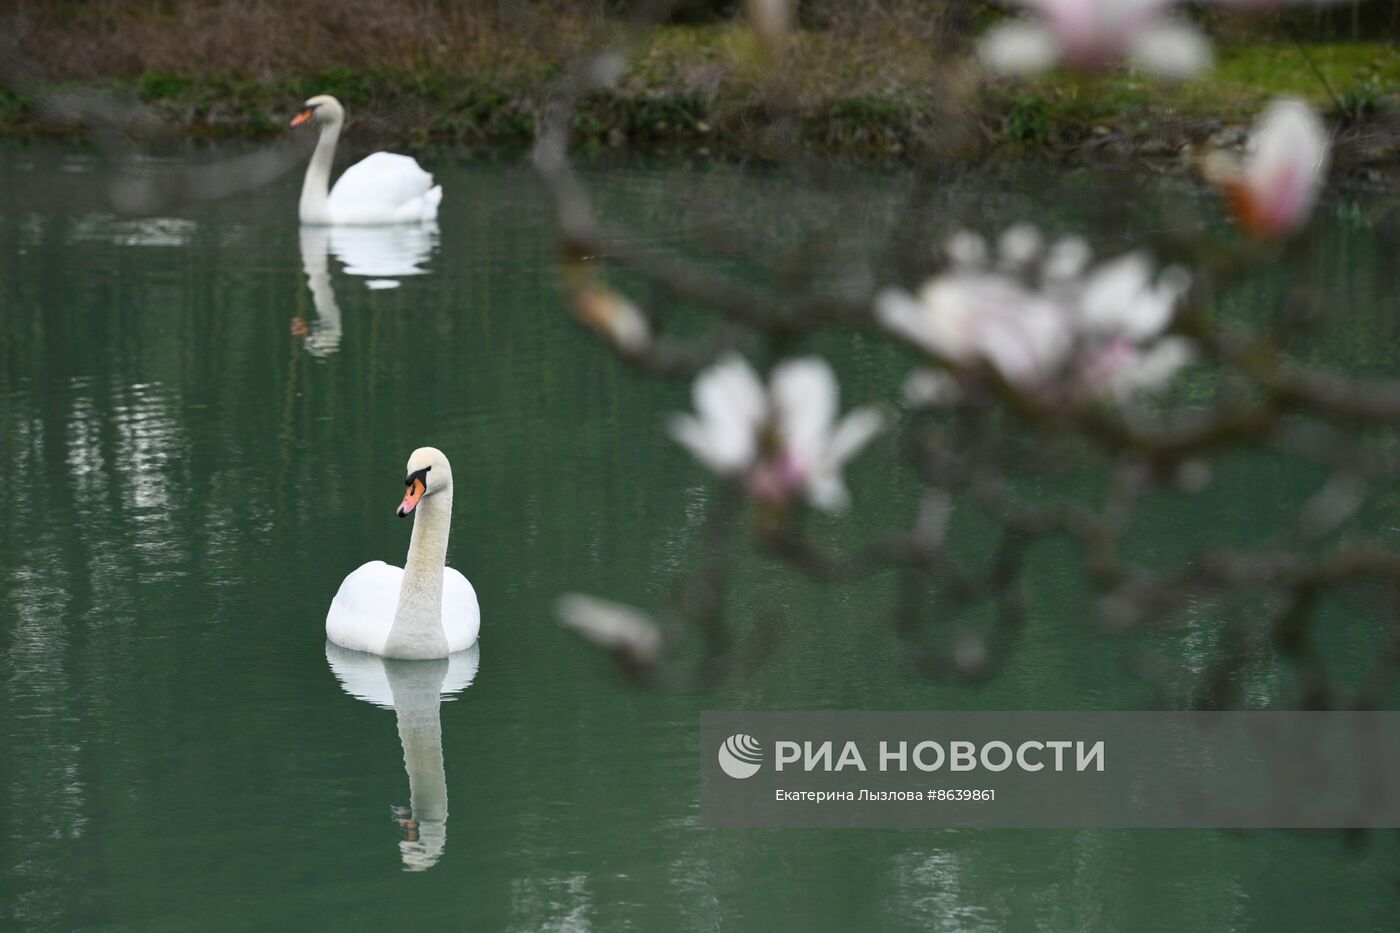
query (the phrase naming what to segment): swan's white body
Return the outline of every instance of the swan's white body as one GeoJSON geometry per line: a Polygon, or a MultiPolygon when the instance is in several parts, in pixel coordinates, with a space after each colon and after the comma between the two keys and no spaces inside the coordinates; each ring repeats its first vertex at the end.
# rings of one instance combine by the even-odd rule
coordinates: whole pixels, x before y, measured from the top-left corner
{"type": "Polygon", "coordinates": [[[434,448],[419,448],[408,461],[409,492],[399,510],[401,517],[415,511],[413,532],[404,569],[374,561],[364,564],[345,578],[331,604],[326,620],[326,637],[338,646],[383,657],[415,660],[443,658],[474,645],[480,630],[480,612],[474,589],[462,574],[445,566],[452,507],[452,472],[446,457],[434,448]]]}
{"type": "Polygon", "coordinates": [[[421,168],[412,157],[377,151],[346,170],[331,189],[329,183],[335,149],[344,121],[344,110],[334,97],[321,95],[309,99],[294,124],[314,117],[321,125],[320,135],[305,176],[299,204],[300,221],[305,224],[372,225],[420,222],[435,219],[442,196],[441,187],[433,184],[433,176],[421,168]]]}
{"type": "MultiPolygon", "coordinates": [[[[440,627],[446,648],[440,654],[436,650],[423,654],[391,654],[388,645],[400,598],[405,570],[379,561],[372,561],[361,566],[344,579],[334,599],[327,617],[326,633],[329,640],[343,647],[383,657],[436,658],[465,650],[476,642],[480,625],[479,607],[473,587],[461,573],[451,568],[443,568],[442,575],[440,627]]],[[[434,638],[419,639],[426,644],[436,643],[434,638]]]]}

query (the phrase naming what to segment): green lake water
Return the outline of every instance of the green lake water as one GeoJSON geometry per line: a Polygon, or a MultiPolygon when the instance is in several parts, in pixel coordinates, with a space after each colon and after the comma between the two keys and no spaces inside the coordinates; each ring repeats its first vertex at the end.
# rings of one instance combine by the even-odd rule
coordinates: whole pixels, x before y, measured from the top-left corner
{"type": "MultiPolygon", "coordinates": [[[[424,157],[447,191],[438,232],[331,234],[298,231],[296,172],[259,191],[134,220],[111,213],[102,164],[86,149],[40,146],[0,149],[0,667],[0,929],[166,930],[1391,930],[1400,911],[1400,845],[1391,833],[1351,843],[1320,834],[1189,831],[715,831],[699,827],[696,736],[700,709],[1123,709],[1150,702],[1116,646],[1088,630],[1091,608],[1067,562],[1049,556],[1030,579],[1031,626],[1005,674],[979,690],[911,678],[883,619],[888,580],[828,591],[757,560],[744,560],[729,607],[740,624],[777,607],[787,626],[778,654],[754,676],[702,696],[641,693],[557,624],[550,606],[558,593],[577,589],[656,606],[693,557],[714,488],[660,426],[688,402],[685,383],[645,381],[617,363],[560,311],[548,203],[519,164],[424,157]],[[451,456],[457,492],[449,562],[473,580],[484,613],[478,671],[451,701],[392,712],[352,695],[327,664],[324,613],[342,577],[367,559],[401,562],[411,528],[394,517],[409,451],[431,443],[451,456]],[[404,744],[412,746],[417,793],[446,792],[448,818],[412,839],[391,809],[411,803],[404,744]],[[442,771],[432,769],[439,722],[442,771]]],[[[857,241],[886,224],[908,181],[898,174],[819,178],[821,196],[802,196],[787,179],[728,168],[638,165],[593,170],[601,211],[670,247],[711,251],[741,269],[744,250],[836,231],[832,255],[859,266],[857,241]],[[736,223],[755,244],[729,238],[736,223]]],[[[1365,372],[1400,366],[1395,221],[1386,209],[1336,197],[1319,217],[1308,280],[1351,308],[1352,322],[1321,341],[1315,352],[1365,372]]],[[[1093,198],[1090,179],[960,182],[929,208],[994,226],[1037,210],[1065,229],[1092,222],[1111,245],[1129,230],[1211,212],[1182,182],[1132,184],[1132,197],[1093,198]]],[[[1147,529],[1142,553],[1173,555],[1210,528],[1245,537],[1311,488],[1306,471],[1269,466],[1221,473],[1215,506],[1147,529]]],[[[856,512],[821,529],[857,540],[902,519],[910,494],[883,447],[852,470],[856,512]]],[[[818,338],[841,372],[847,403],[892,399],[909,360],[868,339],[818,338]]],[[[1279,284],[1267,278],[1231,298],[1240,315],[1263,315],[1279,284]]],[[[436,691],[415,672],[379,675],[396,699],[436,691]]],[[[1262,706],[1282,687],[1263,674],[1249,693],[1262,706]]],[[[1400,528],[1400,504],[1378,520],[1400,528]]]]}

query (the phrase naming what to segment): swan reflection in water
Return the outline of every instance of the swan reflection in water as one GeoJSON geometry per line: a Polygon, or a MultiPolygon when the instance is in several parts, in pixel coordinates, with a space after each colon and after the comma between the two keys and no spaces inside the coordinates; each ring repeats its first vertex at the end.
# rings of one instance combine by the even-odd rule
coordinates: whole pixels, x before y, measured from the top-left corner
{"type": "Polygon", "coordinates": [[[439,229],[435,222],[386,226],[341,226],[302,225],[299,240],[303,266],[317,316],[316,323],[309,325],[300,318],[293,320],[293,333],[303,337],[306,349],[315,356],[324,357],[336,352],[342,339],[341,313],[331,281],[329,257],[334,255],[348,275],[366,278],[365,286],[373,291],[399,287],[401,278],[426,274],[425,264],[432,256],[438,243],[439,229]]]}
{"type": "Polygon", "coordinates": [[[432,867],[445,851],[448,808],[446,778],[443,762],[440,708],[442,699],[466,689],[475,678],[479,663],[478,644],[441,660],[415,661],[393,660],[343,648],[326,641],[326,655],[329,666],[345,692],[358,699],[395,711],[405,766],[409,781],[409,807],[394,807],[394,816],[401,829],[400,851],[405,870],[420,871],[432,867]]]}

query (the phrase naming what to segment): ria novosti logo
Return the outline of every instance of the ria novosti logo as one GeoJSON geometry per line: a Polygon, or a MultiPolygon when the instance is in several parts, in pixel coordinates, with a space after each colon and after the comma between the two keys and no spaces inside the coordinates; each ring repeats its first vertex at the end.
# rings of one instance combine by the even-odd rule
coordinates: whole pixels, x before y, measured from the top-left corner
{"type": "Polygon", "coordinates": [[[721,744],[718,754],[718,760],[722,769],[729,777],[742,780],[753,776],[761,767],[763,755],[760,742],[749,734],[737,733],[730,736],[721,744]]]}

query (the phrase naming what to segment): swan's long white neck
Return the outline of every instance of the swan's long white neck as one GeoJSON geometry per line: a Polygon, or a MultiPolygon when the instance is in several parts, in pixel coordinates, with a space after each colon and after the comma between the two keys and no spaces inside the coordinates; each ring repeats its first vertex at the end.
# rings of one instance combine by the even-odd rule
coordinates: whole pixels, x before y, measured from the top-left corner
{"type": "Polygon", "coordinates": [[[395,618],[387,639],[384,654],[388,657],[410,659],[440,658],[446,656],[448,645],[442,618],[442,589],[452,510],[452,489],[450,484],[441,490],[422,497],[414,512],[415,517],[409,550],[405,563],[395,618]]]}
{"type": "Polygon", "coordinates": [[[342,120],[330,119],[323,123],[317,143],[305,175],[299,205],[299,216],[302,223],[330,223],[328,204],[329,183],[335,150],[342,127],[342,120]]]}

